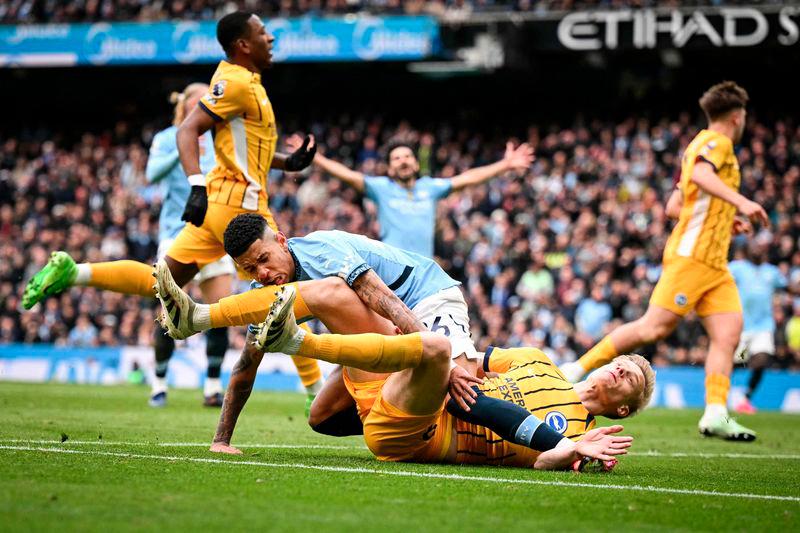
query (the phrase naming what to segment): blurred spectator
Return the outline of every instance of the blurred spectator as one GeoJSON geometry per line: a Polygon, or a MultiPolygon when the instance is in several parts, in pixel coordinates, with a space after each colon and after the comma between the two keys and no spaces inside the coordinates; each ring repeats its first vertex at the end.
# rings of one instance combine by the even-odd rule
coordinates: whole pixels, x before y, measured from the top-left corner
{"type": "Polygon", "coordinates": [[[81,347],[85,347],[96,346],[98,343],[98,334],[97,329],[92,323],[87,314],[81,314],[78,318],[74,328],[70,332],[68,338],[68,343],[70,346],[81,347]]]}
{"type": "Polygon", "coordinates": [[[596,284],[591,288],[591,298],[585,298],[579,303],[575,313],[575,326],[578,333],[586,335],[590,340],[589,346],[598,341],[604,334],[605,327],[610,321],[612,317],[612,310],[611,305],[604,300],[604,293],[602,285],[596,284]]]}

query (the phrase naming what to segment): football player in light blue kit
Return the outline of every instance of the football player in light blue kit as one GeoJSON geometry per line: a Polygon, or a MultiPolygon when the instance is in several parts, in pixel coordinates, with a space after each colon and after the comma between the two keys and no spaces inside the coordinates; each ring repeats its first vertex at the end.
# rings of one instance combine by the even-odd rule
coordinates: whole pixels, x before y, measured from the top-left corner
{"type": "Polygon", "coordinates": [[[740,343],[735,356],[735,362],[748,362],[751,374],[746,395],[734,408],[738,413],[751,414],[756,411],[751,402],[752,397],[762,378],[763,373],[769,362],[769,357],[775,354],[774,337],[776,326],[773,316],[772,301],[775,290],[787,287],[787,280],[777,267],[767,262],[767,250],[764,244],[756,241],[751,243],[747,253],[749,257],[745,258],[744,247],[737,249],[735,260],[729,263],[729,268],[737,284],[743,309],[744,324],[740,343]]]}
{"type": "MultiPolygon", "coordinates": [[[[328,158],[317,152],[314,162],[317,167],[354,188],[376,203],[382,242],[429,258],[433,258],[437,202],[452,192],[483,183],[507,171],[525,172],[534,160],[533,150],[526,142],[515,148],[512,143],[508,141],[503,159],[492,164],[471,169],[449,179],[419,176],[420,166],[411,145],[403,143],[391,143],[387,149],[388,176],[367,176],[328,158]]],[[[290,147],[294,149],[300,141],[298,136],[290,147]]]]}
{"type": "MultiPolygon", "coordinates": [[[[190,185],[180,165],[176,137],[178,126],[208,90],[207,84],[194,83],[187,86],[182,93],[173,93],[170,101],[175,104],[173,125],[157,133],[153,139],[146,168],[146,177],[150,183],[159,183],[162,188],[163,201],[159,219],[159,237],[158,258],[161,259],[185,224],[181,219],[190,191],[190,185]]],[[[222,406],[222,389],[220,379],[221,364],[228,347],[228,328],[215,328],[208,331],[206,352],[208,361],[207,375],[204,385],[204,406],[222,406]]],[[[235,267],[230,257],[225,257],[204,267],[196,276],[205,302],[214,302],[230,294],[235,267]]],[[[155,337],[156,375],[152,386],[150,406],[161,407],[166,405],[167,383],[166,376],[168,364],[175,348],[175,340],[157,330],[155,337]]],[[[215,165],[215,154],[211,132],[206,132],[200,139],[200,164],[203,172],[207,174],[215,165]]]]}
{"type": "MultiPolygon", "coordinates": [[[[478,354],[472,342],[467,305],[459,287],[460,283],[452,278],[433,260],[362,236],[335,230],[313,232],[305,237],[287,239],[283,233],[272,231],[261,214],[239,214],[228,225],[224,235],[224,248],[243,271],[255,280],[253,288],[336,277],[344,281],[369,309],[393,323],[400,332],[407,333],[430,330],[447,336],[450,342],[452,363],[450,381],[451,395],[464,398],[470,389],[477,364],[478,354]],[[457,359],[467,370],[455,364],[457,359]]],[[[159,263],[156,270],[165,328],[176,338],[185,338],[212,325],[210,305],[195,304],[174,282],[168,268],[159,263]]],[[[226,324],[245,324],[248,317],[267,314],[273,302],[274,293],[251,291],[227,298],[226,324]]],[[[342,387],[341,371],[337,370],[328,379],[313,405],[309,422],[315,430],[325,433],[313,420],[317,419],[316,411],[325,413],[318,418],[354,419],[360,431],[360,422],[357,415],[346,415],[356,407],[351,400],[348,405],[337,405],[335,414],[319,401],[321,397],[329,398],[327,390],[342,387]]],[[[251,329],[246,349],[252,349],[254,335],[251,329]]],[[[258,353],[247,355],[260,361],[258,353]]],[[[220,423],[226,425],[224,415],[220,423]]],[[[308,317],[299,316],[298,321],[308,317]]]]}
{"type": "Polygon", "coordinates": [[[259,215],[238,215],[229,225],[225,234],[226,251],[237,253],[236,260],[243,271],[254,278],[251,288],[332,277],[339,277],[357,292],[367,306],[377,313],[389,319],[402,329],[412,328],[415,318],[426,329],[444,334],[450,338],[453,359],[465,354],[468,360],[477,361],[477,352],[471,340],[467,305],[459,287],[460,283],[452,278],[433,260],[363,236],[336,230],[313,232],[304,237],[287,239],[282,233],[275,233],[267,227],[261,228],[259,215]],[[405,309],[387,311],[380,297],[373,296],[383,291],[393,293],[405,309]],[[250,237],[256,232],[264,236],[254,244],[250,237]],[[412,317],[401,317],[402,312],[409,310],[412,317]],[[366,283],[356,283],[361,277],[366,283]]]}

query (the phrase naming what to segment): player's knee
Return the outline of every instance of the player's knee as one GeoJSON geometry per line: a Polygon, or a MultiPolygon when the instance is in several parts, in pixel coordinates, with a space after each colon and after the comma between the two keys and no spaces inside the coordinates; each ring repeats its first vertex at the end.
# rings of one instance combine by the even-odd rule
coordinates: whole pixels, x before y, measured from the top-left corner
{"type": "Polygon", "coordinates": [[[343,279],[336,277],[328,277],[321,280],[314,280],[312,295],[304,296],[306,303],[314,312],[330,308],[339,308],[346,303],[348,298],[359,298],[343,279]]]}
{"type": "Polygon", "coordinates": [[[451,356],[451,345],[449,339],[443,335],[431,332],[422,332],[423,348],[423,363],[430,364],[436,364],[449,365],[451,356]]]}
{"type": "Polygon", "coordinates": [[[675,328],[677,324],[672,322],[660,320],[656,320],[646,316],[639,320],[638,328],[642,344],[649,344],[663,339],[669,336],[675,328]]]}

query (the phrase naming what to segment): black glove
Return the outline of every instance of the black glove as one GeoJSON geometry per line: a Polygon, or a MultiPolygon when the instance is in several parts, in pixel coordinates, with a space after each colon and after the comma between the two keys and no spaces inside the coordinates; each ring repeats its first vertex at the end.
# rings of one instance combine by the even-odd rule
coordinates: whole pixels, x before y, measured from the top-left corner
{"type": "Polygon", "coordinates": [[[180,220],[191,223],[198,227],[202,226],[208,207],[207,192],[205,186],[193,185],[183,213],[180,220]]]}
{"type": "Polygon", "coordinates": [[[308,146],[311,139],[307,134],[301,147],[287,157],[284,164],[284,169],[287,171],[299,171],[310,165],[313,160],[316,153],[316,142],[309,150],[308,146]]]}

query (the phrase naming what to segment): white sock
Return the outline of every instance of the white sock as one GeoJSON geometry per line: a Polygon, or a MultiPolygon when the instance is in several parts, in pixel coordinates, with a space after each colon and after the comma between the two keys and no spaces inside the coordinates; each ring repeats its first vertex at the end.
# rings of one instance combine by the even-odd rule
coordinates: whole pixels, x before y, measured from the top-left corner
{"type": "Polygon", "coordinates": [[[311,394],[316,396],[322,390],[324,383],[324,379],[320,379],[314,383],[305,387],[307,394],[311,394]]]}
{"type": "Polygon", "coordinates": [[[728,411],[726,406],[722,404],[706,404],[704,416],[715,417],[721,417],[719,416],[728,417],[728,411]]]}
{"type": "Polygon", "coordinates": [[[220,378],[209,378],[207,377],[204,384],[204,396],[210,396],[217,393],[221,393],[222,391],[221,383],[220,378]]]}
{"type": "Polygon", "coordinates": [[[153,381],[151,395],[157,394],[161,392],[167,392],[168,387],[166,378],[160,378],[156,376],[153,381]]]}
{"type": "Polygon", "coordinates": [[[91,267],[89,263],[82,263],[77,265],[77,274],[73,285],[79,285],[84,286],[88,284],[91,280],[91,267]]]}
{"type": "Polygon", "coordinates": [[[194,329],[198,331],[204,331],[212,328],[211,324],[210,305],[204,304],[196,304],[193,313],[192,318],[194,329]]]}

